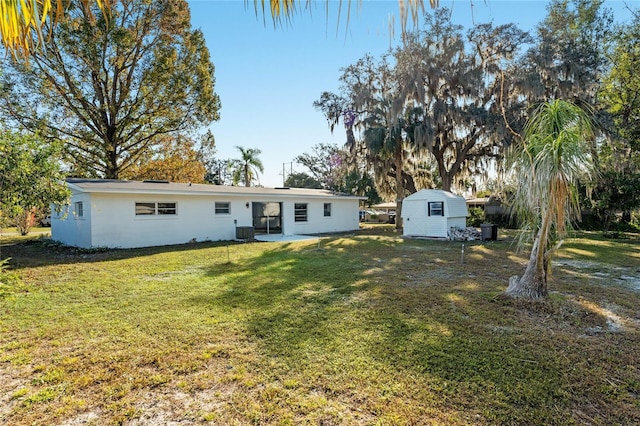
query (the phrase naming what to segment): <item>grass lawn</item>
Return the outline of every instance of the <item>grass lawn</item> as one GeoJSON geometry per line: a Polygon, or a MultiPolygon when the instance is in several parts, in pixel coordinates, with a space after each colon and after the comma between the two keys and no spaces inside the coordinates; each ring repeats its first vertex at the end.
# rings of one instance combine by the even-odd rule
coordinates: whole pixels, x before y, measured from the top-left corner
{"type": "Polygon", "coordinates": [[[350,235],[293,243],[209,243],[145,249],[87,252],[58,247],[41,238],[2,237],[2,257],[12,256],[12,270],[22,278],[0,286],[0,424],[103,424],[156,425],[173,424],[456,425],[501,424],[524,425],[640,425],[640,239],[606,240],[595,234],[581,234],[565,243],[557,259],[548,302],[517,302],[500,297],[511,275],[522,274],[528,253],[516,253],[510,237],[498,242],[466,242],[462,260],[462,242],[398,239],[390,226],[378,226],[350,235]]]}

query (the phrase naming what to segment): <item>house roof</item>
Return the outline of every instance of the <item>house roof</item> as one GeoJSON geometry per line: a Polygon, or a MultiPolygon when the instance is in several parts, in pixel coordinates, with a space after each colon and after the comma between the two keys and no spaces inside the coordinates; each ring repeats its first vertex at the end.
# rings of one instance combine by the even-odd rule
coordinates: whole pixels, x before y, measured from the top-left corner
{"type": "Polygon", "coordinates": [[[397,203],[395,202],[385,202],[387,203],[383,203],[372,205],[371,207],[375,209],[396,209],[397,207],[397,203]]]}
{"type": "Polygon", "coordinates": [[[236,196],[266,196],[320,198],[332,198],[336,197],[358,199],[366,199],[366,197],[355,196],[348,194],[318,189],[288,188],[275,188],[228,186],[207,184],[178,183],[163,181],[140,181],[97,179],[69,178],[65,181],[71,189],[79,192],[92,193],[152,194],[181,195],[213,195],[236,196]]]}
{"type": "Polygon", "coordinates": [[[474,198],[466,199],[466,203],[468,204],[479,205],[483,205],[487,203],[489,199],[489,197],[486,197],[482,198],[474,198]]]}

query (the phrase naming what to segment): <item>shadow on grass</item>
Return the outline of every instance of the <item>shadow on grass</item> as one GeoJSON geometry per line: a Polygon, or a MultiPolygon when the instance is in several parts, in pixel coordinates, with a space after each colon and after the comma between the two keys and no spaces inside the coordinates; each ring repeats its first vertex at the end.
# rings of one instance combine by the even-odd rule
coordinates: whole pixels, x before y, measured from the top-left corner
{"type": "MultiPolygon", "coordinates": [[[[41,242],[15,247],[14,255],[19,267],[110,261],[160,255],[161,259],[200,256],[198,275],[202,274],[209,293],[197,292],[185,297],[188,305],[216,317],[216,324],[242,334],[260,350],[251,360],[240,360],[264,376],[263,384],[294,383],[305,393],[317,393],[363,410],[390,423],[428,423],[429,410],[459,412],[456,422],[504,424],[562,424],[568,419],[581,420],[572,411],[576,405],[588,417],[601,424],[624,424],[640,416],[632,401],[638,387],[616,370],[638,364],[637,343],[624,342],[625,336],[576,336],[587,328],[606,323],[601,315],[566,312],[566,303],[560,296],[544,304],[532,306],[496,298],[506,288],[508,276],[523,272],[524,258],[513,253],[508,242],[466,243],[463,258],[462,243],[400,239],[392,235],[355,235],[349,238],[324,238],[318,243],[259,243],[233,246],[233,256],[223,249],[229,242],[83,253],[48,246],[41,242]],[[602,390],[604,379],[612,378],[628,387],[602,390]],[[617,364],[610,348],[616,348],[621,364],[617,364]],[[590,365],[576,369],[586,359],[590,365]]],[[[180,292],[172,292],[170,297],[180,297],[180,292]]]]}
{"type": "MultiPolygon", "coordinates": [[[[275,378],[293,376],[312,389],[324,382],[324,392],[346,396],[354,380],[365,399],[370,398],[372,412],[382,386],[398,386],[397,397],[416,405],[415,414],[437,399],[439,404],[468,408],[490,422],[521,424],[554,424],[571,417],[573,377],[566,374],[580,357],[581,343],[573,335],[566,339],[555,334],[564,321],[551,303],[532,307],[495,298],[505,289],[508,276],[523,269],[523,260],[508,252],[506,243],[466,243],[466,256],[462,262],[462,243],[357,238],[326,240],[320,247],[283,245],[238,263],[214,265],[204,272],[211,277],[225,276],[223,287],[215,296],[192,299],[193,303],[226,308],[244,318],[247,335],[256,340],[265,356],[274,361],[270,372],[275,378]]],[[[605,318],[593,316],[580,325],[603,324],[605,318]]],[[[390,404],[386,410],[401,410],[390,404]]]]}
{"type": "Polygon", "coordinates": [[[139,258],[161,254],[196,252],[217,247],[233,246],[248,243],[233,241],[202,242],[142,248],[126,249],[100,248],[92,249],[83,249],[61,245],[47,238],[35,238],[19,241],[12,241],[1,247],[1,258],[11,258],[11,267],[17,270],[25,268],[35,268],[45,266],[100,262],[139,258]]]}

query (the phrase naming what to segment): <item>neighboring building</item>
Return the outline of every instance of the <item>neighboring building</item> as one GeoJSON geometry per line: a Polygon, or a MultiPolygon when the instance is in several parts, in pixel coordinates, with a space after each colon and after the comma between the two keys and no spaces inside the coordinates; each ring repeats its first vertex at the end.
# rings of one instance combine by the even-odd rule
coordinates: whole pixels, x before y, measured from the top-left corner
{"type": "Polygon", "coordinates": [[[236,240],[237,228],[253,227],[256,234],[263,233],[289,235],[304,234],[316,234],[357,230],[359,226],[359,202],[362,198],[324,190],[285,188],[254,188],[197,184],[170,183],[162,181],[136,181],[85,179],[68,179],[67,184],[72,193],[70,203],[65,212],[52,215],[52,239],[67,245],[88,248],[102,247],[125,248],[143,247],[186,243],[192,241],[236,240]]]}
{"type": "Polygon", "coordinates": [[[402,205],[403,235],[410,236],[448,238],[450,228],[466,228],[467,206],[464,198],[442,190],[424,189],[405,198],[402,205]]]}
{"type": "Polygon", "coordinates": [[[360,211],[360,217],[361,221],[372,223],[395,223],[395,219],[397,203],[393,202],[388,202],[372,205],[369,209],[360,211]]]}
{"type": "Polygon", "coordinates": [[[466,199],[466,203],[468,208],[480,208],[484,210],[487,203],[489,199],[489,197],[486,197],[482,198],[474,198],[466,199]]]}

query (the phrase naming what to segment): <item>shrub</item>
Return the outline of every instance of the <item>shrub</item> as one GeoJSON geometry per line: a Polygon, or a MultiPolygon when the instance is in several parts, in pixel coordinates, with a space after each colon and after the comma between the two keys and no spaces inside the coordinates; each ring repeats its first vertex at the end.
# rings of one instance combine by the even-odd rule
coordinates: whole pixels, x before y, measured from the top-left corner
{"type": "Polygon", "coordinates": [[[485,218],[484,209],[480,207],[471,207],[468,212],[469,215],[467,219],[467,226],[479,227],[481,224],[485,222],[485,218]]]}

